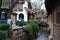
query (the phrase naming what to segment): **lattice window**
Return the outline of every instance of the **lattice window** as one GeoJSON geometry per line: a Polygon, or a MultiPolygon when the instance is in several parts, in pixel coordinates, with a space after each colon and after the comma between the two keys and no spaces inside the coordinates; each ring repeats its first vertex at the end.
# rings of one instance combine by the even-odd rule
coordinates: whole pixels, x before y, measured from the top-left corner
{"type": "Polygon", "coordinates": [[[57,8],[56,11],[56,23],[59,24],[60,24],[60,8],[57,8]]]}

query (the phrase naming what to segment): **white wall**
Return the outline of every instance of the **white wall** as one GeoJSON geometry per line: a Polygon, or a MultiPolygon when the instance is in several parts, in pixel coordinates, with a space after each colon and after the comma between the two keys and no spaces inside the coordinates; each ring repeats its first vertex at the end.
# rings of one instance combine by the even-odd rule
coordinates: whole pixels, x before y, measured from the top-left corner
{"type": "Polygon", "coordinates": [[[24,21],[28,21],[28,13],[26,9],[24,8],[27,7],[28,9],[28,4],[25,0],[25,3],[23,5],[23,11],[15,11],[13,12],[17,13],[17,21],[21,21],[19,19],[19,14],[21,14],[21,12],[24,16],[24,21]]]}
{"type": "Polygon", "coordinates": [[[28,15],[27,17],[28,13],[26,9],[25,11],[25,7],[28,8],[28,4],[25,0],[25,4],[23,4],[23,11],[24,17],[24,21],[28,21],[28,15]]]}

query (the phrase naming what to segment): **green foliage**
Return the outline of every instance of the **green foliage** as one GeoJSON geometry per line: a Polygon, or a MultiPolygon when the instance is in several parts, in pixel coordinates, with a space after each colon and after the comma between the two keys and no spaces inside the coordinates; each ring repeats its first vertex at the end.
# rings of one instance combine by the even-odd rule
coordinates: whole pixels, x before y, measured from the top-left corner
{"type": "Polygon", "coordinates": [[[12,34],[13,32],[13,31],[10,27],[7,32],[8,34],[8,36],[12,34]]]}
{"type": "Polygon", "coordinates": [[[33,30],[31,26],[29,25],[27,26],[23,29],[27,31],[26,33],[30,38],[32,36],[33,32],[33,30]]]}
{"type": "Polygon", "coordinates": [[[12,29],[8,29],[7,31],[0,30],[0,40],[10,40],[10,36],[13,32],[13,30],[12,29]]]}
{"type": "Polygon", "coordinates": [[[35,33],[39,31],[39,26],[38,25],[39,21],[37,20],[32,20],[30,24],[33,28],[33,32],[35,32],[35,33]]]}
{"type": "Polygon", "coordinates": [[[26,21],[22,20],[21,23],[22,21],[23,25],[26,25],[28,23],[26,21]]]}
{"type": "Polygon", "coordinates": [[[32,20],[32,21],[30,21],[30,24],[24,28],[24,30],[28,31],[26,32],[28,36],[30,36],[31,37],[33,34],[36,34],[39,31],[39,27],[38,24],[39,23],[38,20],[32,20]],[[28,33],[27,32],[28,32],[28,33]]]}
{"type": "Polygon", "coordinates": [[[8,34],[3,32],[5,31],[0,30],[0,40],[9,40],[8,36],[6,35],[8,34]]]}
{"type": "Polygon", "coordinates": [[[0,30],[5,30],[9,29],[9,25],[7,24],[0,24],[0,30]]]}
{"type": "Polygon", "coordinates": [[[29,19],[29,23],[31,23],[33,20],[34,19],[29,19]]]}
{"type": "Polygon", "coordinates": [[[16,21],[16,25],[18,25],[20,22],[21,21],[16,21]]]}
{"type": "Polygon", "coordinates": [[[13,25],[12,19],[9,25],[10,27],[8,28],[12,28],[12,23],[13,25]]]}
{"type": "MultiPolygon", "coordinates": [[[[27,22],[23,20],[21,21],[23,25],[26,25],[27,23],[27,22]]],[[[16,25],[17,25],[21,22],[20,21],[16,21],[16,25]]]]}
{"type": "Polygon", "coordinates": [[[38,23],[40,22],[36,19],[29,19],[29,23],[35,22],[33,23],[38,23]]]}
{"type": "Polygon", "coordinates": [[[13,23],[11,19],[10,25],[14,24],[13,23]]]}

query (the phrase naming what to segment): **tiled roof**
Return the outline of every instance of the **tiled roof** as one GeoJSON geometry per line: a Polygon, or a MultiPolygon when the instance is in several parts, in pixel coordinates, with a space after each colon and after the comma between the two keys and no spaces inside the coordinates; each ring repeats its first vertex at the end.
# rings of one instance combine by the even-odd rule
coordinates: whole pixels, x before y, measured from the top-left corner
{"type": "Polygon", "coordinates": [[[60,0],[45,0],[45,5],[48,12],[51,12],[56,6],[60,5],[60,0]]]}

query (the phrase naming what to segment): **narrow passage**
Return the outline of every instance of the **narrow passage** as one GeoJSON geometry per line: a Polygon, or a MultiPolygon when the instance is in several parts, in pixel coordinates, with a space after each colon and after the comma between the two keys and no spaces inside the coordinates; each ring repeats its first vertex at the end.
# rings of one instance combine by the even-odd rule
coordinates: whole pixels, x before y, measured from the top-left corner
{"type": "Polygon", "coordinates": [[[48,40],[48,36],[46,32],[39,32],[37,35],[37,39],[35,40],[48,40]]]}

